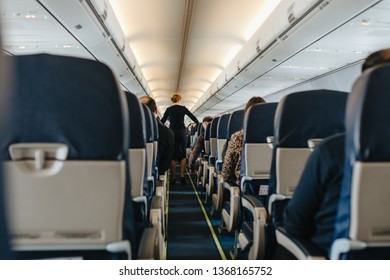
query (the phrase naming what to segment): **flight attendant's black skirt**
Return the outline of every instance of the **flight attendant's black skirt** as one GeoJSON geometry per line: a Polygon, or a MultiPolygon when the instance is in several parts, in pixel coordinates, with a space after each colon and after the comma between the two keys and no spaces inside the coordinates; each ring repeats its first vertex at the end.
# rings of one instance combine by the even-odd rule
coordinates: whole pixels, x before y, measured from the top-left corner
{"type": "Polygon", "coordinates": [[[187,141],[186,133],[186,129],[184,128],[182,129],[172,129],[172,131],[174,135],[174,154],[172,160],[179,160],[179,161],[186,157],[186,139],[187,141]]]}

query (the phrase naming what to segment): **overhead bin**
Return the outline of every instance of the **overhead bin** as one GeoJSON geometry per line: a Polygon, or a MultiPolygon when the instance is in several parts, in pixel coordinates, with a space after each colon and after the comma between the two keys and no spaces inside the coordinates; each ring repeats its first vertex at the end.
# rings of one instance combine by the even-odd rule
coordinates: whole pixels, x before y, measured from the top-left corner
{"type": "Polygon", "coordinates": [[[110,5],[104,0],[67,1],[47,0],[41,0],[42,3],[72,35],[80,41],[83,45],[96,59],[109,65],[117,76],[120,82],[125,89],[139,96],[141,95],[150,94],[150,90],[135,58],[129,46],[122,30],[118,22],[110,5]]]}
{"type": "Polygon", "coordinates": [[[235,57],[231,62],[211,85],[207,92],[211,92],[210,96],[205,102],[202,98],[194,105],[195,113],[201,112],[203,107],[209,108],[216,104],[218,101],[226,99],[256,79],[266,74],[273,69],[293,56],[306,48],[316,41],[330,33],[350,19],[380,1],[366,0],[346,0],[342,1],[328,0],[313,0],[309,1],[283,0],[275,9],[235,57]]]}

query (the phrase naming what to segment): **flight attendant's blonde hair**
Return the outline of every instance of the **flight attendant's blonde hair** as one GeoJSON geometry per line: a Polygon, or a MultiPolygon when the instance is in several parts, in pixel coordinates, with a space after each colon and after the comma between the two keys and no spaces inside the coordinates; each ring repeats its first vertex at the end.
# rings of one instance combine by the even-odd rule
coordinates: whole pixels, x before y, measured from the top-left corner
{"type": "Polygon", "coordinates": [[[172,103],[176,103],[180,101],[182,98],[179,94],[173,94],[171,97],[171,99],[172,103]]]}

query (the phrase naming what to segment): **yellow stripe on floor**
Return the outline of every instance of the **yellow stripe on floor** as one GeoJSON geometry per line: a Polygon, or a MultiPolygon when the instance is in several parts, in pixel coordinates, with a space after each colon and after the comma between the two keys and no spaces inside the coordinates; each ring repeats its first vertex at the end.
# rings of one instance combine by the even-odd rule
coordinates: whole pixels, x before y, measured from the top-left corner
{"type": "Polygon", "coordinates": [[[195,186],[189,173],[187,169],[187,174],[190,179],[194,192],[195,193],[199,204],[201,208],[207,223],[211,233],[214,241],[219,253],[222,260],[226,260],[227,259],[225,254],[220,243],[214,230],[211,222],[207,214],[206,209],[205,209],[197,192],[195,186]]]}

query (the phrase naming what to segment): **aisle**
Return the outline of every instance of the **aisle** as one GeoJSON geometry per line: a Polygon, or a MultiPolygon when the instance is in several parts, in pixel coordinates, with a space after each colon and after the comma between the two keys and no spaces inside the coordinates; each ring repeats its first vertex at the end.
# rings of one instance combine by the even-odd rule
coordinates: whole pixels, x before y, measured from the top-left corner
{"type": "Polygon", "coordinates": [[[167,241],[167,260],[187,260],[196,259],[200,260],[204,259],[217,260],[224,259],[225,255],[219,245],[217,240],[217,246],[215,240],[217,239],[211,230],[200,205],[200,200],[196,193],[191,180],[187,174],[186,177],[187,185],[183,185],[178,182],[173,186],[169,186],[169,194],[168,217],[167,224],[168,228],[167,241]]]}

